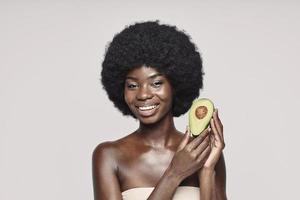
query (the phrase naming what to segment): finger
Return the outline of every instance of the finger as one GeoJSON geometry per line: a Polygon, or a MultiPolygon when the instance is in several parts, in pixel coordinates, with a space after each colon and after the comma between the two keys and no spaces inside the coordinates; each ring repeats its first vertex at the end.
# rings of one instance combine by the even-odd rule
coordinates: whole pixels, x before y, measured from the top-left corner
{"type": "Polygon", "coordinates": [[[210,136],[210,146],[213,147],[215,143],[214,144],[215,141],[213,133],[211,133],[210,136]]]}
{"type": "Polygon", "coordinates": [[[177,149],[177,152],[183,149],[186,145],[186,143],[187,145],[191,137],[190,136],[190,131],[188,126],[186,126],[186,131],[183,138],[180,143],[177,149]]]}
{"type": "Polygon", "coordinates": [[[223,140],[224,140],[223,131],[224,133],[223,125],[219,117],[219,112],[217,108],[216,112],[218,123],[220,127],[221,131],[220,134],[223,140]]]}
{"type": "Polygon", "coordinates": [[[215,109],[215,111],[213,115],[213,117],[215,120],[215,124],[219,133],[219,134],[223,134],[223,126],[220,119],[218,115],[218,109],[215,109]]]}
{"type": "Polygon", "coordinates": [[[210,155],[211,149],[210,145],[208,145],[201,154],[197,157],[197,161],[201,163],[202,162],[203,164],[208,157],[210,155]]]}
{"type": "MultiPolygon", "coordinates": [[[[217,131],[218,134],[221,140],[223,140],[223,138],[220,133],[217,127],[216,123],[216,119],[214,118],[213,117],[210,121],[210,126],[215,128],[212,128],[213,131],[217,131]]],[[[214,132],[212,135],[214,136],[214,132]]]]}
{"type": "Polygon", "coordinates": [[[210,131],[210,127],[207,128],[203,131],[201,132],[199,136],[198,136],[190,142],[187,146],[188,150],[190,150],[190,151],[194,149],[208,136],[210,131]]]}
{"type": "Polygon", "coordinates": [[[197,155],[200,155],[207,147],[208,146],[210,145],[210,135],[208,135],[204,140],[204,141],[197,146],[192,152],[197,155]]]}
{"type": "Polygon", "coordinates": [[[210,123],[212,128],[214,139],[215,141],[220,142],[221,142],[221,139],[217,129],[214,122],[214,119],[212,118],[210,123]]]}
{"type": "MultiPolygon", "coordinates": [[[[225,148],[225,145],[223,137],[222,139],[221,136],[218,132],[217,130],[215,133],[214,131],[214,140],[219,143],[214,143],[214,145],[217,145],[223,149],[225,148]]],[[[213,127],[215,123],[213,121],[215,120],[212,119],[212,125],[213,127]]]]}

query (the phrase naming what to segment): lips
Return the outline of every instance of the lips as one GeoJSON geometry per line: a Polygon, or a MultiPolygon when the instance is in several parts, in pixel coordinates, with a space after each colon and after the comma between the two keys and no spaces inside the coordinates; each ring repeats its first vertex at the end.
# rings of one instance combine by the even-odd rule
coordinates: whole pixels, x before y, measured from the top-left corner
{"type": "Polygon", "coordinates": [[[136,106],[136,108],[139,114],[140,115],[144,117],[148,117],[154,115],[158,109],[159,108],[159,104],[147,104],[149,105],[140,106],[136,106]]]}
{"type": "Polygon", "coordinates": [[[136,105],[136,107],[144,107],[157,105],[160,103],[146,103],[148,104],[144,104],[136,105]]]}

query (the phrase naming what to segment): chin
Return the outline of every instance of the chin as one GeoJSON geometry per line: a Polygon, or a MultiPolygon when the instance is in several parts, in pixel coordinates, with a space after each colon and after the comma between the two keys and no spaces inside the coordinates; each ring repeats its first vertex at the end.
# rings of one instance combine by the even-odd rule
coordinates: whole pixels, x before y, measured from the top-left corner
{"type": "Polygon", "coordinates": [[[160,121],[155,118],[154,118],[148,117],[150,118],[138,118],[140,122],[140,123],[148,125],[158,123],[156,122],[160,121]]]}
{"type": "Polygon", "coordinates": [[[136,115],[137,119],[141,122],[140,123],[147,125],[149,125],[154,124],[159,122],[168,116],[169,113],[168,112],[166,113],[156,113],[156,115],[151,116],[147,117],[143,117],[139,115],[136,115]]]}
{"type": "Polygon", "coordinates": [[[139,115],[135,113],[136,120],[137,120],[144,124],[152,124],[157,122],[158,120],[158,116],[156,115],[151,116],[147,117],[144,117],[139,115]]]}

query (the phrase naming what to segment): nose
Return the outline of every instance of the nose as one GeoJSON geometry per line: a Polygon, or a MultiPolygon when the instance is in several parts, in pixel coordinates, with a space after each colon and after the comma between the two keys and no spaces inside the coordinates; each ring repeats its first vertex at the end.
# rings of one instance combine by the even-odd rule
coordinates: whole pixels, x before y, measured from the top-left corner
{"type": "Polygon", "coordinates": [[[136,97],[138,100],[142,100],[149,99],[153,97],[152,91],[149,89],[147,85],[143,85],[145,86],[140,87],[136,96],[136,97]]]}

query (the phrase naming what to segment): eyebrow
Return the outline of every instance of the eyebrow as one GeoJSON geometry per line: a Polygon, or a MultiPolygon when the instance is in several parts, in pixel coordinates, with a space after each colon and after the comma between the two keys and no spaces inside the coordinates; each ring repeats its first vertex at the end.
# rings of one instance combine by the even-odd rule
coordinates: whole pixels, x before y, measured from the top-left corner
{"type": "MultiPolygon", "coordinates": [[[[159,73],[155,73],[157,74],[154,74],[148,77],[147,79],[152,79],[158,76],[163,76],[163,74],[159,73]]],[[[138,78],[130,76],[127,76],[126,79],[129,79],[138,80],[138,78]]]]}

